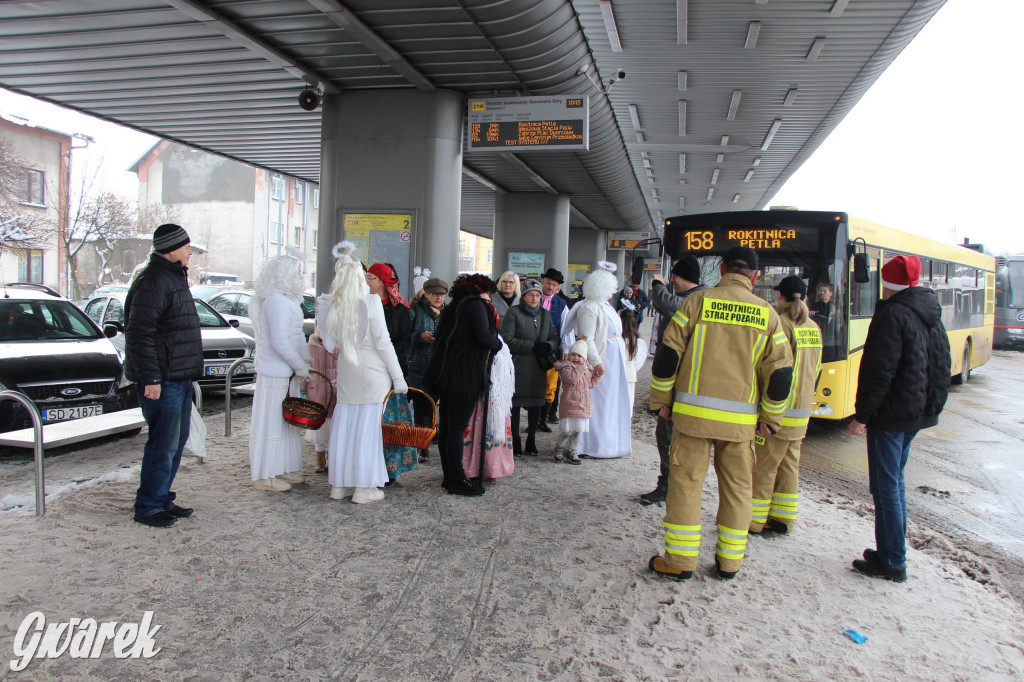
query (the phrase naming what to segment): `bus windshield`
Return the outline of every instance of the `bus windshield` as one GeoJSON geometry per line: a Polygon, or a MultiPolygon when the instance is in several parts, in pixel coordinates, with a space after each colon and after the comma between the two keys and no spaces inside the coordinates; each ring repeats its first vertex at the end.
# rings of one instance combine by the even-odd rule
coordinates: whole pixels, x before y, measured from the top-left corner
{"type": "Polygon", "coordinates": [[[760,275],[753,288],[754,294],[777,306],[778,296],[774,288],[785,276],[796,275],[808,285],[806,301],[814,322],[821,328],[823,344],[822,362],[845,360],[847,355],[846,296],[845,223],[842,215],[808,212],[794,213],[779,211],[688,215],[666,221],[665,246],[674,259],[689,253],[699,258],[704,286],[715,286],[720,280],[719,265],[723,256],[734,246],[750,247],[758,254],[760,275]]]}
{"type": "Polygon", "coordinates": [[[1019,308],[1024,308],[1024,260],[1019,261],[1009,261],[1006,266],[1006,307],[1019,308]]]}
{"type": "MultiPolygon", "coordinates": [[[[810,310],[811,318],[822,330],[823,350],[822,362],[828,362],[845,358],[846,349],[844,340],[846,336],[844,317],[842,307],[837,305],[837,291],[841,294],[842,288],[841,282],[837,284],[836,273],[845,271],[834,259],[828,260],[816,255],[795,253],[778,252],[761,256],[759,264],[761,272],[753,288],[753,293],[775,306],[780,304],[778,293],[774,288],[787,276],[795,275],[801,278],[807,286],[806,302],[810,310]]],[[[719,268],[721,258],[716,256],[699,257],[704,285],[709,287],[717,285],[721,278],[719,268]]]]}

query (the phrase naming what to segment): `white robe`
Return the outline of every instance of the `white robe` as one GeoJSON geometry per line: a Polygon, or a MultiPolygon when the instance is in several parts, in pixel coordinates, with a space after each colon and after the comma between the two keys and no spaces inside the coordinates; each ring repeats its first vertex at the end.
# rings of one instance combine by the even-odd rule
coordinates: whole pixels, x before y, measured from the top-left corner
{"type": "Polygon", "coordinates": [[[591,389],[592,409],[589,431],[580,435],[578,452],[594,458],[606,458],[627,457],[631,455],[631,412],[629,396],[629,386],[626,379],[626,349],[622,335],[621,319],[608,302],[598,304],[604,318],[595,317],[593,308],[583,309],[580,304],[571,309],[576,313],[563,322],[563,340],[587,335],[589,355],[602,350],[601,359],[605,372],[595,388],[591,389]],[[594,338],[594,334],[600,330],[607,330],[603,338],[594,338]]]}

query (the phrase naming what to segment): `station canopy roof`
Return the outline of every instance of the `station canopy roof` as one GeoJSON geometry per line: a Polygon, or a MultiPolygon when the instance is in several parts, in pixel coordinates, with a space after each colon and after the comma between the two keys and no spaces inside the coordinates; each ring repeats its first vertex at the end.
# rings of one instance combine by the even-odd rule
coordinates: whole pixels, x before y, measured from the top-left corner
{"type": "Polygon", "coordinates": [[[625,231],[647,230],[671,215],[762,208],[859,100],[865,91],[943,4],[942,0],[120,0],[6,0],[0,3],[0,86],[265,168],[319,182],[320,111],[305,112],[297,104],[298,93],[309,86],[325,91],[392,88],[451,89],[470,97],[585,94],[590,100],[590,151],[465,152],[461,228],[484,235],[491,234],[494,192],[544,191],[571,195],[571,226],[625,231]]]}

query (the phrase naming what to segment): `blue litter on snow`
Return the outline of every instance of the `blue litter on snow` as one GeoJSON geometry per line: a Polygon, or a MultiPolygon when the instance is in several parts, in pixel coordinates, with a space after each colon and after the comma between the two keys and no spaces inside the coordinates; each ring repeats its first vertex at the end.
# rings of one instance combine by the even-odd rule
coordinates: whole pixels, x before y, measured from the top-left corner
{"type": "Polygon", "coordinates": [[[853,630],[846,630],[842,633],[849,637],[853,641],[858,644],[862,644],[868,640],[868,638],[853,630]]]}

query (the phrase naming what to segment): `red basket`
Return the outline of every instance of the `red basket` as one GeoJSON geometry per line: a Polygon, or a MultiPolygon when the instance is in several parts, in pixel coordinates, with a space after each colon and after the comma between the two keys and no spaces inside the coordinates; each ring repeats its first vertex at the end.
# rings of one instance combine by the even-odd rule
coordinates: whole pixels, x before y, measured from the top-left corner
{"type": "MultiPolygon", "coordinates": [[[[402,423],[384,423],[382,414],[382,433],[384,445],[394,445],[406,447],[414,447],[418,449],[427,449],[432,441],[436,434],[437,416],[436,404],[432,397],[424,391],[410,387],[408,391],[415,391],[427,397],[432,407],[432,427],[415,426],[402,423]]],[[[392,390],[385,399],[385,405],[393,392],[392,390]]]]}
{"type": "MultiPolygon", "coordinates": [[[[289,380],[288,391],[289,395],[282,401],[282,416],[286,422],[301,429],[310,430],[318,430],[324,423],[328,414],[328,406],[320,404],[314,401],[302,398],[290,396],[291,378],[295,377],[294,373],[289,380]]],[[[311,374],[315,374],[321,377],[326,381],[330,391],[329,406],[334,400],[335,388],[326,375],[316,370],[311,370],[311,374]]]]}

